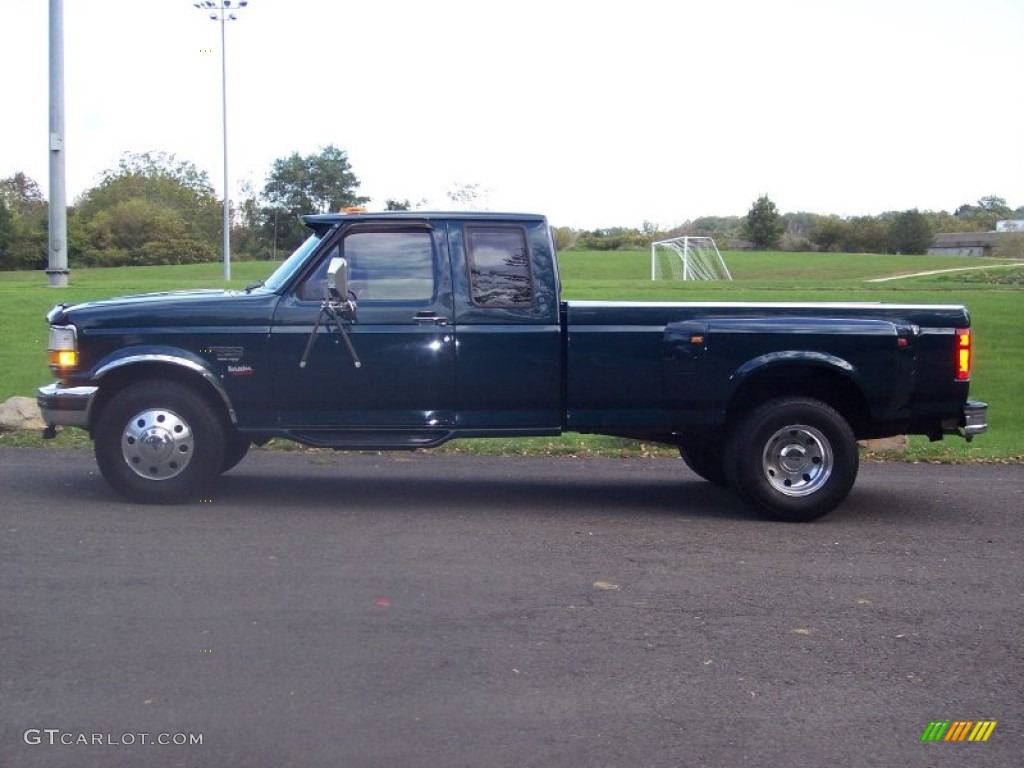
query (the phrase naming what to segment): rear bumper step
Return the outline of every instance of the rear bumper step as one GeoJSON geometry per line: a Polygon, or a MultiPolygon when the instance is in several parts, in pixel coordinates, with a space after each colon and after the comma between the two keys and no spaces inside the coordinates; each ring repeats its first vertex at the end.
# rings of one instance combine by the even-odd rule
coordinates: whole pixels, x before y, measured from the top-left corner
{"type": "Polygon", "coordinates": [[[988,430],[987,415],[987,403],[978,401],[969,401],[965,404],[963,418],[963,423],[961,434],[969,441],[976,435],[984,433],[988,430]]]}

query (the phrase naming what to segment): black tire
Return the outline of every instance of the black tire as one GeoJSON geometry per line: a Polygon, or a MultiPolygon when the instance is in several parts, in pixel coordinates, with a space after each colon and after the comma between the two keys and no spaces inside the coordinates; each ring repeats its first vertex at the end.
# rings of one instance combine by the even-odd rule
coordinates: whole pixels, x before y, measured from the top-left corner
{"type": "Polygon", "coordinates": [[[769,401],[748,414],[732,432],[726,448],[724,466],[730,485],[743,500],[771,519],[793,522],[805,522],[817,519],[834,509],[846,498],[857,476],[859,459],[855,437],[848,423],[838,412],[826,403],[809,398],[789,397],[769,401]]]}
{"type": "Polygon", "coordinates": [[[231,434],[226,439],[225,443],[224,456],[221,467],[221,473],[227,472],[239,464],[246,456],[252,444],[250,438],[236,434],[231,434]]]}
{"type": "Polygon", "coordinates": [[[218,414],[203,396],[191,388],[174,382],[147,380],[131,385],[113,396],[100,413],[94,429],[94,451],[101,473],[118,492],[136,501],[147,503],[173,503],[199,500],[219,474],[224,461],[225,441],[223,426],[218,414]]]}
{"type": "Polygon", "coordinates": [[[686,437],[679,444],[680,455],[688,468],[703,479],[717,486],[724,487],[728,485],[728,481],[723,462],[723,454],[721,442],[710,438],[686,437]]]}

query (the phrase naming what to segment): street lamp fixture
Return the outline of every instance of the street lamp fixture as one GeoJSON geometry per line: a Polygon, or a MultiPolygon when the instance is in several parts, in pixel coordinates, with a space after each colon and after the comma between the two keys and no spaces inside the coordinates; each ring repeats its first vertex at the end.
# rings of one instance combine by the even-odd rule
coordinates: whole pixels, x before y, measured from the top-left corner
{"type": "Polygon", "coordinates": [[[192,6],[203,11],[212,11],[209,16],[210,20],[219,21],[221,26],[222,80],[223,151],[224,194],[223,199],[223,251],[224,281],[231,280],[230,247],[230,211],[229,188],[228,155],[227,103],[226,90],[226,43],[225,27],[227,22],[238,20],[234,10],[245,8],[248,4],[247,0],[239,0],[235,3],[230,0],[204,0],[200,2],[194,2],[192,6]]]}

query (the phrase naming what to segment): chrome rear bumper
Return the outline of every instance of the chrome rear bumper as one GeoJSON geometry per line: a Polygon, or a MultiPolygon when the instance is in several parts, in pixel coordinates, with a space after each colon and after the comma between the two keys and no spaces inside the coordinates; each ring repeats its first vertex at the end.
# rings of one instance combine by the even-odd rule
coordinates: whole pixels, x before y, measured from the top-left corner
{"type": "Polygon", "coordinates": [[[976,435],[984,433],[988,430],[987,417],[987,403],[976,401],[969,401],[965,404],[964,411],[962,434],[969,441],[976,435]]]}

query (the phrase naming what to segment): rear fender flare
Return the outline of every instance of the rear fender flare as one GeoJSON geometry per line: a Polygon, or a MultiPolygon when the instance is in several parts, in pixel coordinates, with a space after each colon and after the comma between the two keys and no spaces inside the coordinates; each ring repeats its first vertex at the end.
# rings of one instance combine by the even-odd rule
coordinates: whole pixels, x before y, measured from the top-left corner
{"type": "Polygon", "coordinates": [[[739,367],[730,378],[735,390],[753,375],[761,372],[770,367],[777,367],[782,365],[801,364],[828,369],[841,374],[857,382],[859,378],[856,367],[846,360],[831,354],[807,350],[785,350],[767,353],[749,360],[739,367]]]}
{"type": "MultiPolygon", "coordinates": [[[[864,390],[862,379],[856,367],[848,361],[840,357],[822,352],[806,350],[782,350],[764,354],[746,361],[730,376],[728,391],[725,397],[726,412],[734,411],[737,396],[749,382],[766,373],[782,372],[788,369],[800,368],[843,378],[857,391],[863,394],[864,390]]],[[[790,395],[808,394],[799,392],[799,387],[794,387],[790,395]]]]}

